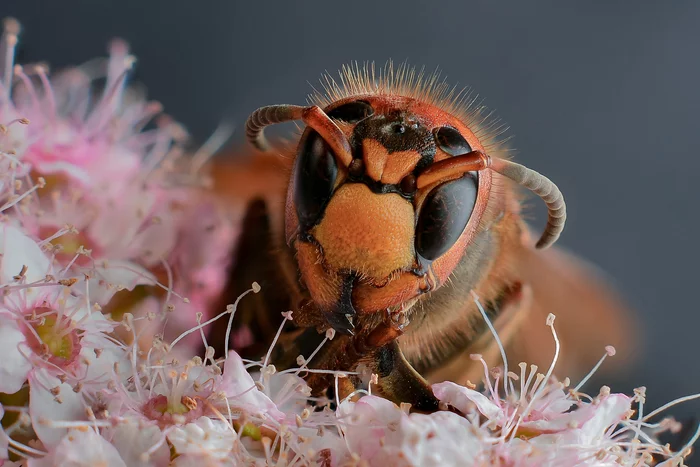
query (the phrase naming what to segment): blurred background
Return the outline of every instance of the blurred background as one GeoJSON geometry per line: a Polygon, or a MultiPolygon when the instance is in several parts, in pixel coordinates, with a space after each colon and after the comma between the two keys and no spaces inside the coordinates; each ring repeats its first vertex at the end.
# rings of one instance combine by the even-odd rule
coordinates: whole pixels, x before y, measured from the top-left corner
{"type": "MultiPolygon", "coordinates": [[[[134,79],[148,86],[150,98],[163,102],[166,111],[188,127],[196,141],[203,142],[224,118],[237,124],[233,142],[243,144],[242,127],[248,114],[260,105],[302,102],[325,71],[333,73],[348,61],[405,61],[429,71],[439,67],[450,83],[470,86],[507,125],[518,160],[544,173],[557,182],[567,198],[570,216],[561,244],[603,268],[638,314],[643,334],[639,358],[617,381],[605,380],[614,390],[629,391],[635,386],[647,385],[647,406],[657,406],[676,397],[700,391],[698,280],[700,276],[700,190],[695,173],[700,173],[700,54],[700,3],[691,1],[657,2],[589,2],[491,1],[432,2],[416,0],[393,2],[354,0],[346,2],[310,1],[289,2],[212,0],[198,4],[187,0],[65,0],[57,1],[1,0],[0,16],[15,16],[22,24],[18,63],[47,60],[55,69],[105,55],[107,42],[114,37],[126,38],[138,60],[134,79]]],[[[697,400],[674,412],[686,416],[700,413],[697,400]]],[[[538,227],[544,224],[544,211],[533,201],[538,227]]]]}

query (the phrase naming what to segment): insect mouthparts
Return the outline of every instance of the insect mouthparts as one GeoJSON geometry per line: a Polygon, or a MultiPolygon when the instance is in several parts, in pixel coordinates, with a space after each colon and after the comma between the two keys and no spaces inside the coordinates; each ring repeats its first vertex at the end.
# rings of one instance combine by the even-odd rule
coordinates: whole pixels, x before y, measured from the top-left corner
{"type": "Polygon", "coordinates": [[[329,325],[338,332],[348,335],[354,335],[354,318],[356,311],[352,303],[352,293],[354,284],[357,278],[357,273],[350,273],[344,279],[342,283],[339,297],[335,309],[324,314],[329,325]]]}
{"type": "Polygon", "coordinates": [[[330,312],[325,314],[328,324],[336,331],[346,335],[353,336],[355,327],[353,323],[354,314],[345,314],[334,312],[330,312]]]}

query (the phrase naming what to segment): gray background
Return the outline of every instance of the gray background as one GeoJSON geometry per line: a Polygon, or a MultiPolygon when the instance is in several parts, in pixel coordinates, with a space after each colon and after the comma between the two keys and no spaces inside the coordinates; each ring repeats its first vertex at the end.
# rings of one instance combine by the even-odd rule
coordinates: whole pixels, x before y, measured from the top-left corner
{"type": "MultiPolygon", "coordinates": [[[[656,406],[678,396],[700,391],[698,288],[698,174],[700,170],[699,106],[700,102],[700,3],[690,1],[654,2],[588,1],[571,2],[479,1],[440,2],[436,1],[205,1],[195,8],[193,0],[47,1],[1,0],[0,16],[15,15],[24,25],[20,50],[21,61],[48,60],[57,68],[104,54],[107,41],[116,35],[129,40],[138,59],[136,79],[148,85],[151,97],[158,100],[202,142],[223,117],[231,117],[240,129],[248,113],[263,104],[301,102],[325,70],[333,72],[350,60],[403,61],[433,69],[439,66],[452,82],[472,86],[510,127],[519,160],[548,174],[565,191],[571,216],[561,243],[601,266],[615,278],[628,301],[637,309],[644,329],[644,350],[631,375],[616,381],[612,388],[626,390],[639,385],[647,385],[650,405],[656,406]]],[[[677,412],[687,415],[700,413],[700,404],[694,403],[677,412]]],[[[233,138],[242,142],[241,130],[233,138]]]]}

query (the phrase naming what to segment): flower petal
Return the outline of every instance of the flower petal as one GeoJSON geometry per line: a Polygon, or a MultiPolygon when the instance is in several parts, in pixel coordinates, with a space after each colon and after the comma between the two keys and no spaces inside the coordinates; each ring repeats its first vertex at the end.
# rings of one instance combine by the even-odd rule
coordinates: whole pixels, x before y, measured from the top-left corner
{"type": "Polygon", "coordinates": [[[19,391],[26,380],[28,374],[32,367],[31,362],[22,355],[19,350],[20,344],[28,352],[32,352],[25,346],[26,338],[19,328],[15,321],[10,319],[7,315],[0,315],[0,353],[3,359],[0,368],[0,392],[10,394],[19,391]]]}
{"type": "Polygon", "coordinates": [[[479,412],[490,420],[499,420],[503,414],[503,410],[490,399],[480,392],[459,385],[452,382],[446,381],[446,382],[434,384],[432,388],[435,395],[439,400],[453,406],[465,414],[471,412],[475,405],[479,412]]]}
{"type": "Polygon", "coordinates": [[[168,440],[173,446],[178,454],[191,454],[208,456],[221,459],[226,457],[232,449],[236,436],[231,426],[220,420],[213,420],[207,417],[201,417],[193,423],[180,427],[173,428],[168,434],[168,440]]]}
{"type": "Polygon", "coordinates": [[[123,423],[119,423],[115,428],[111,437],[111,441],[119,453],[124,462],[131,467],[157,467],[163,465],[167,465],[170,457],[168,446],[165,442],[164,436],[157,426],[145,426],[133,420],[128,420],[123,423]],[[148,451],[160,444],[161,445],[148,455],[148,451]]]}
{"type": "Polygon", "coordinates": [[[85,430],[71,430],[60,442],[57,446],[53,454],[54,460],[54,465],[60,466],[81,467],[105,466],[106,467],[127,467],[127,465],[120,456],[116,448],[110,444],[102,437],[92,429],[85,430]]]}
{"type": "Polygon", "coordinates": [[[50,268],[50,264],[48,259],[36,242],[26,235],[18,228],[14,226],[6,224],[2,224],[0,228],[0,253],[2,256],[2,266],[0,269],[0,279],[4,285],[13,282],[13,277],[19,274],[23,267],[27,267],[24,275],[26,283],[31,283],[44,279],[50,268]]]}
{"type": "Polygon", "coordinates": [[[53,447],[59,444],[69,430],[60,426],[60,421],[75,421],[86,420],[85,405],[81,395],[73,391],[72,387],[66,383],[62,383],[42,369],[38,369],[31,372],[29,376],[30,394],[29,412],[35,432],[40,440],[48,447],[53,447]],[[57,395],[51,393],[52,388],[57,395]]]}
{"type": "MultiPolygon", "coordinates": [[[[137,285],[146,284],[154,284],[156,280],[155,276],[148,270],[132,262],[116,260],[110,260],[107,266],[96,266],[94,270],[94,276],[89,279],[89,291],[91,300],[105,306],[121,286],[122,287],[132,291],[137,285]]],[[[81,292],[85,294],[84,285],[84,281],[80,281],[75,287],[81,285],[81,292]]]]}
{"type": "Polygon", "coordinates": [[[398,406],[392,402],[376,396],[364,396],[356,402],[346,401],[342,402],[337,412],[338,418],[343,421],[344,432],[347,445],[351,452],[357,454],[363,459],[371,459],[380,451],[387,435],[392,433],[398,428],[404,414],[398,406]]]}
{"type": "Polygon", "coordinates": [[[230,351],[226,360],[224,367],[223,377],[221,381],[219,390],[223,391],[228,395],[231,406],[236,407],[256,413],[264,413],[280,421],[285,419],[285,414],[279,410],[269,397],[262,392],[258,390],[252,378],[246,369],[240,356],[235,351],[230,351]]]}

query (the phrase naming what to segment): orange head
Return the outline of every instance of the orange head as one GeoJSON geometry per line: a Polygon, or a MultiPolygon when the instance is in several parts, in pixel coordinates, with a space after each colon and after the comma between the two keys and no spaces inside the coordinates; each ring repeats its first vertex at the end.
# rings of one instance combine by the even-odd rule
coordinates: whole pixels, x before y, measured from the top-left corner
{"type": "Polygon", "coordinates": [[[264,148],[263,126],[300,118],[307,126],[300,139],[287,196],[285,227],[287,241],[295,250],[302,281],[316,306],[325,312],[329,325],[342,332],[351,333],[355,315],[410,305],[419,296],[443,284],[464,254],[482,222],[490,196],[494,171],[543,195],[550,209],[549,224],[538,246],[549,246],[560,233],[565,213],[560,193],[547,178],[518,164],[486,156],[483,144],[462,119],[419,96],[366,92],[345,96],[328,103],[324,107],[276,106],[264,107],[252,114],[247,123],[247,136],[257,147],[264,148]]]}

